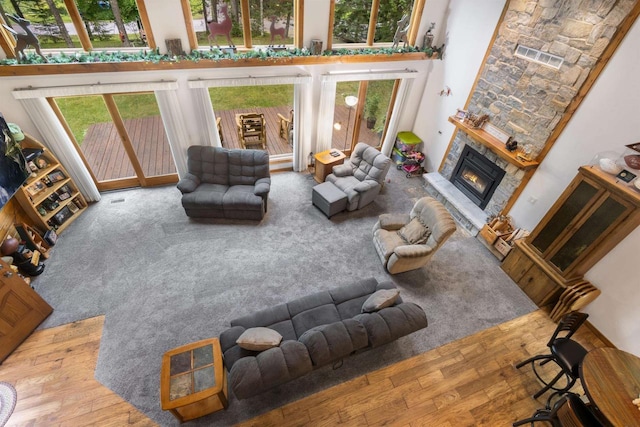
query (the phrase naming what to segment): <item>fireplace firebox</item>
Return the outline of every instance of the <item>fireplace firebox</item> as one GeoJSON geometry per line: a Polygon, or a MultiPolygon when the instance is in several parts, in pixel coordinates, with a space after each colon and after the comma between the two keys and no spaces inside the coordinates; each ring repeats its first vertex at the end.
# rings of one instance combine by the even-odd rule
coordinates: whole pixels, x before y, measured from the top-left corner
{"type": "Polygon", "coordinates": [[[486,207],[505,174],[504,170],[490,160],[468,145],[466,144],[451,177],[450,181],[471,200],[482,209],[486,207]]]}

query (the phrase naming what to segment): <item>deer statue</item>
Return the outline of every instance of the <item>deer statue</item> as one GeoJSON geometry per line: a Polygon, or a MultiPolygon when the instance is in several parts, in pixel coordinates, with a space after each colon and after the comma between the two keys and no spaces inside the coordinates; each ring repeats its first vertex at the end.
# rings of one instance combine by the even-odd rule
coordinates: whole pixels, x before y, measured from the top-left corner
{"type": "Polygon", "coordinates": [[[221,35],[225,35],[230,47],[235,47],[230,35],[232,28],[232,21],[228,13],[228,5],[225,3],[221,3],[218,7],[218,14],[223,16],[221,22],[206,22],[210,33],[208,37],[209,40],[214,42],[219,49],[220,47],[218,43],[217,44],[216,36],[221,35]]]}
{"type": "Polygon", "coordinates": [[[28,46],[32,46],[40,57],[46,62],[48,62],[44,55],[42,54],[39,41],[36,36],[31,30],[30,26],[31,22],[16,15],[7,14],[7,17],[14,21],[16,23],[23,29],[26,34],[19,33],[7,26],[4,26],[13,34],[16,39],[15,53],[16,59],[19,61],[28,59],[24,51],[28,46]]]}
{"type": "Polygon", "coordinates": [[[282,45],[284,45],[285,35],[285,27],[278,28],[274,27],[277,20],[277,16],[271,16],[270,19],[271,23],[269,31],[270,31],[271,38],[269,46],[273,46],[274,44],[274,40],[276,35],[279,35],[281,40],[282,45]]]}
{"type": "Polygon", "coordinates": [[[395,33],[393,41],[392,48],[397,48],[401,40],[403,43],[403,48],[407,48],[408,44],[407,34],[410,26],[409,22],[410,16],[405,14],[399,21],[397,21],[398,26],[395,33]]]}

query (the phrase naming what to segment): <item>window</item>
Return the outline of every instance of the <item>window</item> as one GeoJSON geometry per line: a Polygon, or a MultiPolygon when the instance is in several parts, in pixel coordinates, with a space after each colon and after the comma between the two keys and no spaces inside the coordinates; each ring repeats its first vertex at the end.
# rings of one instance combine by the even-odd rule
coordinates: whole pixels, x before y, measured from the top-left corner
{"type": "MultiPolygon", "coordinates": [[[[405,16],[411,22],[418,21],[412,16],[413,10],[421,10],[413,0],[397,0],[393,1],[383,0],[334,0],[335,4],[333,15],[330,20],[333,24],[329,31],[329,48],[345,44],[358,44],[370,46],[380,43],[392,43],[400,20],[405,16]]],[[[424,0],[416,0],[422,4],[424,0]]]]}
{"type": "Polygon", "coordinates": [[[192,19],[193,39],[192,48],[211,46],[225,48],[242,46],[249,48],[255,45],[272,46],[291,46],[294,41],[295,15],[294,0],[241,0],[226,2],[219,0],[182,0],[185,14],[190,15],[192,19]]]}
{"type": "MultiPolygon", "coordinates": [[[[142,23],[147,21],[146,10],[139,12],[138,3],[144,9],[144,1],[126,0],[95,1],[83,0],[67,0],[63,2],[22,2],[10,1],[2,2],[5,13],[3,19],[17,29],[20,25],[8,15],[22,16],[31,23],[30,28],[38,38],[42,49],[77,49],[82,48],[87,51],[97,49],[154,47],[149,44],[150,34],[142,23]]],[[[13,52],[6,52],[8,56],[13,57],[13,52]]]]}

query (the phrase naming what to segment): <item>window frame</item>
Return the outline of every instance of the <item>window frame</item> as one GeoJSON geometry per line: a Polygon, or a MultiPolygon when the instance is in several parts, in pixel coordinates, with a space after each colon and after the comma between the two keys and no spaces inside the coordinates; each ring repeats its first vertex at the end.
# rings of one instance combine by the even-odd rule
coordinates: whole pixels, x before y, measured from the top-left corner
{"type": "MultiPolygon", "coordinates": [[[[196,34],[193,23],[193,16],[189,0],[180,0],[183,12],[191,50],[207,49],[211,46],[199,46],[196,34]]],[[[251,20],[249,0],[240,0],[240,11],[242,18],[242,26],[244,46],[238,48],[248,50],[253,48],[250,18],[251,20]],[[247,27],[250,31],[244,31],[247,27]]],[[[294,0],[294,41],[293,46],[297,48],[302,48],[303,23],[304,5],[304,0],[294,0]]]]}
{"type": "MultiPolygon", "coordinates": [[[[369,20],[369,26],[367,32],[367,41],[364,43],[355,43],[341,44],[335,47],[362,48],[367,48],[375,46],[383,47],[393,45],[389,42],[384,42],[374,43],[375,31],[381,0],[371,0],[372,4],[369,20]]],[[[416,41],[420,21],[426,0],[414,0],[413,8],[411,12],[409,30],[407,37],[409,45],[414,45],[416,41]]],[[[333,35],[335,20],[335,8],[336,0],[330,0],[329,21],[327,36],[327,50],[334,48],[333,39],[333,35]]]]}
{"type": "MultiPolygon", "coordinates": [[[[122,48],[118,47],[102,48],[94,48],[83,22],[75,0],[63,0],[65,7],[75,29],[81,46],[80,48],[61,48],[43,49],[44,54],[52,51],[57,52],[70,52],[83,51],[87,52],[94,51],[108,51],[116,49],[123,51],[132,50],[138,51],[141,47],[122,48]]],[[[148,49],[156,49],[156,45],[146,7],[145,0],[135,0],[138,13],[147,41],[148,49]]],[[[2,29],[2,41],[1,46],[7,58],[15,58],[15,42],[12,36],[9,40],[6,36],[6,30],[2,29]]],[[[4,23],[4,19],[0,19],[4,23]]]]}

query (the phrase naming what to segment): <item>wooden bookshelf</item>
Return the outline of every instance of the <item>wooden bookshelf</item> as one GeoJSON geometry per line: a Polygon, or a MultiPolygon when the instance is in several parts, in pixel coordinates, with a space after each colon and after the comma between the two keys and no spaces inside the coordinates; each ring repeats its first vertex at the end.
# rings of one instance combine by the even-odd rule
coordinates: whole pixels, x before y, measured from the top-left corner
{"type": "Polygon", "coordinates": [[[59,234],[78,217],[87,208],[87,203],[66,170],[59,162],[57,158],[38,141],[26,134],[24,139],[21,143],[22,149],[29,148],[44,150],[39,157],[46,161],[46,166],[39,168],[27,180],[16,193],[16,199],[35,227],[42,231],[53,228],[59,234]],[[44,184],[45,179],[57,174],[60,178],[54,182],[50,182],[49,185],[44,184]],[[56,219],[63,210],[67,213],[63,222],[59,223],[56,219]],[[56,201],[54,205],[46,203],[50,200],[56,201]]]}
{"type": "Polygon", "coordinates": [[[450,116],[448,121],[455,125],[457,128],[467,134],[473,140],[485,146],[501,158],[511,164],[514,165],[523,170],[534,169],[538,167],[539,163],[535,160],[525,161],[517,157],[517,151],[512,152],[506,149],[505,144],[481,128],[475,128],[460,119],[450,116]]]}

